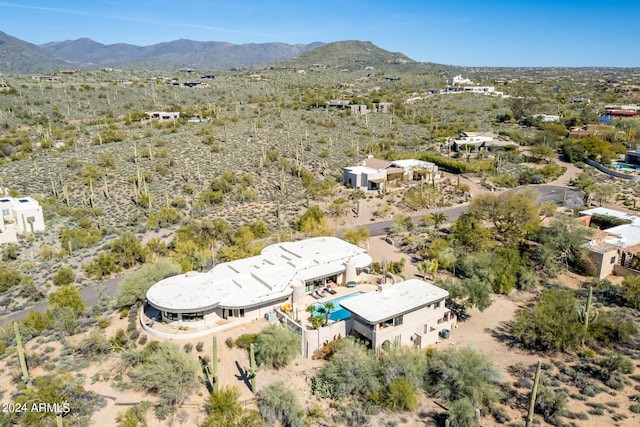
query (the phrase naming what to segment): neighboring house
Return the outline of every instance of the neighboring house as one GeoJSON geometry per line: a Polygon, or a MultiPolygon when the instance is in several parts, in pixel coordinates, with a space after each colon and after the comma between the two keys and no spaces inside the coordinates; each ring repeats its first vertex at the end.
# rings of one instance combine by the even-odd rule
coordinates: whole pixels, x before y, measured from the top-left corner
{"type": "Polygon", "coordinates": [[[631,267],[633,258],[640,252],[640,217],[630,214],[612,209],[599,207],[579,212],[582,217],[587,217],[587,223],[592,216],[606,216],[622,220],[628,223],[609,228],[605,230],[599,230],[594,237],[586,246],[590,253],[590,255],[596,266],[597,272],[596,276],[599,280],[605,278],[616,271],[616,266],[621,266],[626,268],[631,267]]]}
{"type": "Polygon", "coordinates": [[[457,75],[451,78],[452,79],[447,80],[447,84],[452,85],[465,85],[465,84],[469,85],[473,85],[474,83],[468,78],[464,78],[460,75],[457,75]]]}
{"type": "Polygon", "coordinates": [[[640,166],[640,146],[636,146],[636,150],[628,150],[625,156],[625,162],[629,164],[640,166]]]}
{"type": "MultiPolygon", "coordinates": [[[[207,273],[191,272],[167,278],[156,283],[147,292],[146,316],[173,326],[206,331],[228,324],[248,323],[262,318],[284,303],[290,302],[295,310],[304,310],[302,298],[306,292],[325,285],[328,280],[338,283],[356,282],[363,271],[371,265],[372,259],[364,249],[334,237],[318,237],[299,241],[278,243],[265,247],[260,255],[217,265],[207,273]]],[[[162,336],[152,325],[143,323],[144,328],[154,334],[162,336]]]]}
{"type": "Polygon", "coordinates": [[[577,139],[586,138],[592,136],[605,136],[614,134],[616,130],[614,126],[603,124],[591,124],[581,127],[575,127],[570,130],[569,135],[570,138],[577,139]]]}
{"type": "Polygon", "coordinates": [[[423,348],[438,341],[441,332],[446,329],[450,332],[452,327],[456,322],[455,316],[445,305],[446,299],[449,295],[447,291],[424,281],[415,279],[411,279],[393,285],[389,284],[380,285],[377,291],[366,293],[343,301],[339,304],[351,313],[351,334],[368,342],[371,348],[377,351],[383,346],[396,347],[408,345],[412,345],[418,348],[423,348]]]}
{"type": "MultiPolygon", "coordinates": [[[[326,102],[326,107],[328,108],[349,109],[352,114],[356,114],[361,115],[367,114],[371,112],[376,113],[381,113],[385,114],[390,112],[394,104],[389,102],[371,103],[372,107],[371,109],[365,104],[351,104],[349,100],[331,100],[326,102]]],[[[368,96],[368,94],[353,94],[360,96],[368,96]]]]}
{"type": "Polygon", "coordinates": [[[154,112],[146,112],[146,114],[150,117],[147,119],[152,120],[157,120],[162,121],[175,120],[180,118],[180,112],[167,112],[158,111],[154,112]]]}
{"type": "Polygon", "coordinates": [[[423,179],[428,182],[438,181],[440,179],[440,175],[438,172],[438,167],[434,163],[413,159],[407,159],[403,160],[394,160],[390,166],[403,169],[403,173],[405,177],[410,180],[419,180],[423,179]]]}
{"type": "Polygon", "coordinates": [[[367,190],[382,190],[388,181],[398,178],[404,177],[409,180],[418,180],[423,178],[429,182],[440,179],[438,172],[438,167],[433,163],[412,159],[391,161],[379,159],[369,156],[356,166],[345,167],[343,170],[343,185],[353,188],[361,188],[367,190]]]}
{"type": "Polygon", "coordinates": [[[17,198],[5,197],[0,199],[0,243],[6,243],[17,242],[17,234],[26,234],[45,230],[42,208],[37,201],[29,197],[17,198]]]}
{"type": "Polygon", "coordinates": [[[543,122],[559,122],[560,120],[560,116],[558,115],[538,114],[534,114],[536,115],[533,115],[533,118],[541,120],[543,122]]]}
{"type": "Polygon", "coordinates": [[[485,149],[489,151],[497,151],[503,149],[515,148],[518,146],[507,138],[499,135],[486,133],[468,132],[462,132],[459,138],[451,140],[452,149],[457,152],[464,152],[468,151],[475,152],[485,149]]]}
{"type": "Polygon", "coordinates": [[[377,169],[365,166],[353,166],[343,168],[343,184],[352,188],[360,188],[368,190],[382,190],[387,180],[387,169],[377,169]]]}

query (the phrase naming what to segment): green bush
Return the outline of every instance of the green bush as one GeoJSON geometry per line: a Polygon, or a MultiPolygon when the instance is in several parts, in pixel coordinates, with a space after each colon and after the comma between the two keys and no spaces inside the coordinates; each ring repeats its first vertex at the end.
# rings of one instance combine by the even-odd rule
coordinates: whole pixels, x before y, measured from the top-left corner
{"type": "Polygon", "coordinates": [[[53,276],[52,279],[55,286],[61,286],[70,284],[75,282],[75,275],[74,271],[70,268],[66,266],[61,266],[58,270],[53,276]]]}
{"type": "Polygon", "coordinates": [[[283,426],[292,427],[304,427],[306,423],[305,411],[300,404],[295,393],[282,382],[277,382],[262,389],[258,395],[258,407],[260,414],[269,425],[275,425],[278,423],[283,426]]]}
{"type": "Polygon", "coordinates": [[[262,330],[256,337],[256,351],[255,355],[257,364],[280,368],[286,366],[293,358],[300,354],[301,349],[300,336],[290,328],[279,324],[273,324],[262,330]]]}
{"type": "Polygon", "coordinates": [[[195,359],[184,352],[174,344],[166,342],[158,342],[154,345],[149,345],[140,355],[140,359],[129,373],[134,384],[139,388],[147,392],[157,394],[164,404],[175,405],[182,403],[193,391],[198,384],[197,375],[199,371],[199,366],[195,359]]]}

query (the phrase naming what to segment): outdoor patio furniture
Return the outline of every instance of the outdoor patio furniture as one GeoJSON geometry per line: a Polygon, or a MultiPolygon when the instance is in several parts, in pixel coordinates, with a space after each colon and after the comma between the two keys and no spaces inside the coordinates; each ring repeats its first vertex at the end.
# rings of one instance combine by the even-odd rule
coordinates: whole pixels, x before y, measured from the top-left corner
{"type": "Polygon", "coordinates": [[[346,287],[349,288],[353,288],[357,285],[356,284],[355,282],[350,282],[346,284],[346,287]]]}
{"type": "Polygon", "coordinates": [[[329,294],[333,295],[337,294],[337,291],[335,290],[331,287],[327,286],[325,289],[329,294]]]}
{"type": "Polygon", "coordinates": [[[326,297],[326,295],[324,291],[325,290],[320,289],[322,290],[317,291],[317,294],[322,298],[326,297]]]}
{"type": "Polygon", "coordinates": [[[316,299],[318,299],[323,298],[315,291],[314,290],[311,294],[312,297],[316,299]]]}

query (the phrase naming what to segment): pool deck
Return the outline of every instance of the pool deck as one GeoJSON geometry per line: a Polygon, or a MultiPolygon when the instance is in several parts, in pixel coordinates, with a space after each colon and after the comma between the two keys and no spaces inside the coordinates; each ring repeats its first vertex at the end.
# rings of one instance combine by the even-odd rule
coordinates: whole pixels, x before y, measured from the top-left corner
{"type": "MultiPolygon", "coordinates": [[[[305,304],[304,309],[315,304],[322,304],[329,301],[332,301],[338,298],[360,292],[371,292],[377,290],[378,284],[358,284],[354,287],[339,286],[333,285],[332,287],[337,293],[334,295],[325,292],[326,296],[324,298],[318,299],[313,298],[310,293],[306,293],[304,300],[305,304]]],[[[305,311],[304,314],[300,312],[300,319],[302,324],[307,327],[310,327],[309,318],[310,314],[305,311]]]]}

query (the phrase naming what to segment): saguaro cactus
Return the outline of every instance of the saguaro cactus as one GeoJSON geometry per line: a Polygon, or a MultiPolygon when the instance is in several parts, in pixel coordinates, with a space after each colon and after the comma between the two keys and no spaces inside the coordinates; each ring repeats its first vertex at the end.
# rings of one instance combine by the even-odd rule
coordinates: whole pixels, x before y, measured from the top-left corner
{"type": "Polygon", "coordinates": [[[584,340],[588,333],[589,325],[597,320],[599,313],[596,311],[592,312],[591,309],[593,297],[592,294],[592,286],[590,286],[586,306],[582,306],[578,307],[577,312],[579,321],[584,324],[584,335],[582,339],[582,345],[584,345],[584,340]]]}
{"type": "Polygon", "coordinates": [[[529,410],[526,422],[526,427],[530,427],[533,421],[533,418],[537,393],[540,380],[541,370],[541,361],[538,361],[534,382],[531,395],[530,404],[529,410]]]}
{"type": "Polygon", "coordinates": [[[257,368],[256,370],[255,353],[255,347],[253,343],[250,346],[250,370],[249,375],[252,392],[254,392],[255,394],[256,388],[256,374],[257,368]]]}
{"type": "Polygon", "coordinates": [[[27,388],[31,388],[31,381],[28,370],[25,357],[21,336],[19,329],[17,321],[14,325],[14,329],[16,337],[16,345],[20,364],[22,371],[22,381],[26,384],[27,388]]]}
{"type": "Polygon", "coordinates": [[[217,337],[213,335],[213,345],[212,368],[212,380],[211,378],[213,392],[218,392],[218,364],[217,341],[217,337]]]}

